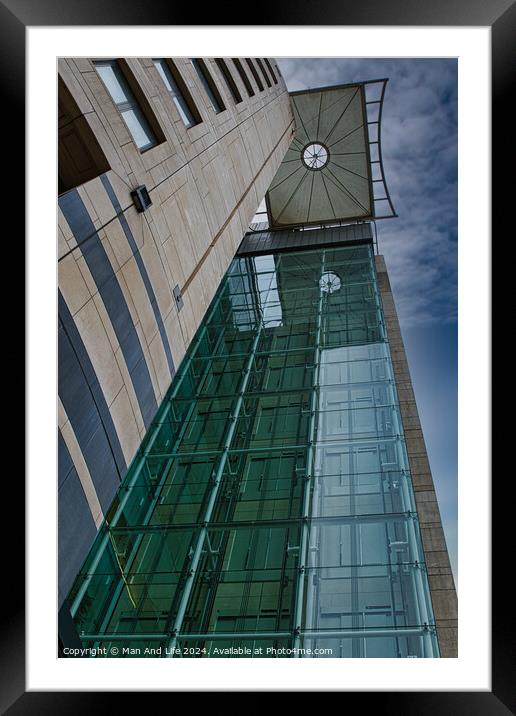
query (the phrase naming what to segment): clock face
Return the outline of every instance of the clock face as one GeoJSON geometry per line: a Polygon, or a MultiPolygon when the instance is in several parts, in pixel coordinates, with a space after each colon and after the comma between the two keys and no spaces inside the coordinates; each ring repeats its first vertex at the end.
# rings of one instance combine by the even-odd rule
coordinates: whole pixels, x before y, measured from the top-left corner
{"type": "Polygon", "coordinates": [[[341,288],[341,279],[336,273],[332,272],[325,272],[321,277],[319,284],[321,291],[328,293],[333,293],[341,288]]]}
{"type": "Polygon", "coordinates": [[[306,146],[302,153],[302,160],[307,168],[313,170],[320,170],[326,165],[329,159],[329,151],[322,143],[314,142],[306,146]]]}

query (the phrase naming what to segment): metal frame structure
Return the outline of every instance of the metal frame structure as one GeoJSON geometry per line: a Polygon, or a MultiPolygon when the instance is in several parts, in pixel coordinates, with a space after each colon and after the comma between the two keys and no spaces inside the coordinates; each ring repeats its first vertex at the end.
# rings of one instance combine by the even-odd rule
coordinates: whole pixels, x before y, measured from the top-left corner
{"type": "Polygon", "coordinates": [[[382,84],[380,99],[376,100],[367,100],[366,95],[366,91],[364,91],[364,104],[366,111],[366,117],[368,117],[368,106],[379,104],[378,120],[367,119],[367,140],[369,155],[369,170],[374,165],[378,164],[381,176],[378,180],[371,177],[371,184],[380,183],[384,190],[385,196],[380,198],[375,198],[373,189],[373,214],[372,219],[380,219],[395,218],[398,216],[393,205],[385,178],[384,168],[382,155],[381,132],[381,122],[382,118],[384,97],[388,79],[383,77],[383,79],[364,81],[364,87],[377,84],[382,84]],[[388,201],[390,209],[390,213],[381,215],[376,213],[376,203],[388,201]],[[377,125],[377,140],[371,140],[369,129],[373,125],[377,125]],[[378,149],[378,159],[372,160],[370,151],[371,145],[376,145],[378,149]]]}
{"type": "MultiPolygon", "coordinates": [[[[274,225],[271,220],[272,216],[268,190],[265,196],[265,203],[269,230],[273,231],[308,228],[314,226],[326,226],[341,223],[347,224],[356,222],[380,219],[394,218],[398,216],[394,208],[386,182],[382,155],[381,132],[381,124],[385,92],[388,78],[384,78],[353,83],[349,83],[325,87],[320,87],[297,91],[288,93],[292,97],[331,90],[347,89],[353,87],[362,87],[362,104],[366,127],[365,135],[366,143],[367,165],[371,214],[367,215],[344,217],[340,219],[336,217],[328,221],[302,222],[285,225],[274,225]],[[382,84],[380,98],[375,100],[367,100],[365,87],[382,84]],[[379,214],[376,213],[376,204],[387,201],[391,212],[379,214]],[[375,184],[381,184],[385,195],[379,198],[375,198],[373,188],[375,184]],[[378,119],[371,118],[370,109],[373,105],[379,105],[378,119]],[[374,179],[372,175],[372,165],[378,165],[380,173],[380,179],[374,179]],[[373,124],[377,126],[377,139],[370,139],[370,128],[373,124]],[[378,159],[371,159],[371,146],[377,146],[378,159]]],[[[315,139],[307,143],[301,143],[299,150],[301,154],[305,147],[319,140],[315,139]]],[[[250,231],[256,230],[251,223],[250,231]]]]}
{"type": "MultiPolygon", "coordinates": [[[[178,374],[162,412],[144,444],[134,471],[121,491],[112,519],[106,522],[71,598],[70,610],[80,627],[80,639],[100,652],[105,644],[121,642],[154,645],[168,658],[185,656],[186,644],[201,649],[207,642],[268,640],[295,658],[336,639],[340,655],[369,656],[390,648],[389,655],[434,657],[438,653],[409,473],[396,473],[397,487],[380,485],[383,503],[369,513],[346,507],[336,513],[313,505],[323,475],[332,480],[332,472],[324,464],[327,444],[346,455],[349,444],[390,445],[400,470],[406,463],[395,394],[373,401],[375,417],[382,408],[390,409],[392,428],[372,427],[371,437],[349,426],[349,432],[325,432],[321,418],[340,426],[330,415],[337,413],[324,398],[335,385],[327,380],[323,352],[335,346],[385,345],[384,318],[375,277],[372,241],[298,250],[298,258],[290,252],[279,252],[271,270],[259,255],[238,257],[227,278],[230,294],[218,294],[178,374]],[[258,427],[257,414],[247,401],[289,399],[297,394],[289,382],[270,388],[252,388],[252,382],[274,356],[295,356],[301,348],[296,344],[270,344],[276,328],[297,334],[296,310],[305,305],[303,291],[317,288],[308,302],[311,328],[302,320],[299,331],[310,340],[302,349],[313,373],[299,385],[304,397],[296,401],[291,426],[279,442],[260,442],[270,428],[258,427]],[[203,398],[196,387],[188,407],[190,388],[180,388],[197,358],[202,361],[194,373],[197,386],[204,385],[212,360],[220,355],[239,356],[233,379],[216,398],[227,402],[219,433],[212,422],[199,430],[215,431],[218,448],[202,442],[180,446],[196,418],[194,403],[203,398]],[[354,310],[377,315],[363,337],[347,337],[348,318],[338,324],[346,333],[335,342],[330,340],[332,295],[337,301],[338,315],[347,315],[348,294],[325,292],[319,281],[326,270],[337,271],[340,264],[353,272],[353,265],[363,266],[350,286],[373,282],[371,297],[354,310]],[[328,593],[317,586],[336,557],[332,547],[321,560],[314,552],[313,539],[324,544],[333,529],[351,531],[351,550],[345,572],[333,576],[345,590],[348,578],[354,580],[354,601],[341,609],[344,620],[353,618],[353,623],[322,622],[321,601],[328,593]],[[195,509],[175,523],[166,511],[152,519],[172,484],[171,465],[179,456],[186,463],[195,458],[208,466],[195,509]],[[378,529],[374,525],[384,525],[378,589],[392,592],[385,618],[368,625],[366,593],[358,599],[362,562],[356,550],[378,529]],[[180,550],[181,530],[190,544],[177,562],[165,562],[165,572],[178,587],[162,598],[151,590],[147,575],[160,574],[160,555],[180,550]],[[237,514],[241,488],[253,479],[245,466],[264,459],[276,461],[278,471],[258,467],[267,487],[250,488],[249,507],[237,514]],[[125,521],[140,498],[136,484],[139,472],[148,458],[157,463],[141,514],[125,521]],[[107,578],[111,586],[101,586],[104,595],[99,612],[90,617],[78,611],[81,601],[107,578]],[[231,331],[240,330],[249,345],[234,350],[220,342],[225,332],[216,328],[223,319],[231,331]],[[273,561],[254,561],[261,537],[276,544],[273,561]],[[281,303],[286,323],[273,324],[268,333],[267,304],[281,303]],[[246,589],[267,589],[266,584],[275,584],[265,599],[248,608],[246,589]],[[170,420],[182,419],[167,442],[157,436],[170,411],[170,420]],[[227,548],[230,533],[239,550],[248,550],[246,560],[229,566],[233,547],[227,548]],[[412,596],[400,602],[391,585],[401,578],[412,596]],[[254,505],[280,500],[270,514],[257,515],[254,505]],[[210,353],[197,356],[201,338],[210,336],[210,353]],[[256,442],[236,440],[245,430],[262,435],[256,442]],[[247,321],[236,320],[252,300],[252,313],[247,321]],[[387,509],[384,490],[400,496],[387,509]],[[222,295],[237,297],[219,313],[222,295]],[[293,511],[280,507],[285,488],[293,511]],[[237,489],[229,507],[220,511],[234,485],[237,489]],[[111,563],[104,570],[100,561],[109,548],[111,563]],[[280,474],[287,487],[270,488],[280,474]],[[342,249],[361,252],[342,258],[342,249]],[[263,615],[264,611],[274,611],[273,622],[263,615]],[[291,457],[291,468],[277,463],[291,457]],[[175,399],[185,406],[176,414],[175,399]],[[401,529],[404,543],[395,541],[401,529]],[[407,549],[400,558],[394,550],[407,549]],[[227,597],[234,606],[223,606],[227,597]],[[94,573],[97,581],[89,591],[94,573]],[[372,248],[364,255],[365,243],[372,248]]],[[[281,406],[295,403],[274,403],[273,421],[284,420],[281,406]]],[[[175,496],[169,505],[180,505],[175,496]]]]}

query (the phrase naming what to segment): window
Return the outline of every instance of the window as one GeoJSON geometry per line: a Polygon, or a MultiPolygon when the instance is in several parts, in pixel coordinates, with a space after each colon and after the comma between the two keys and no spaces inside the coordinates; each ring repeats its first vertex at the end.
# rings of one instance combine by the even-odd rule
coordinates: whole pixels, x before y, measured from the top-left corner
{"type": "Polygon", "coordinates": [[[248,94],[251,97],[255,95],[254,91],[246,73],[239,59],[233,58],[233,62],[245,87],[248,94]]]}
{"type": "Polygon", "coordinates": [[[266,71],[263,64],[259,58],[257,58],[256,61],[264,78],[266,83],[269,88],[273,85],[272,84],[266,71]]]}
{"type": "Polygon", "coordinates": [[[185,126],[188,128],[200,123],[202,120],[197,109],[185,84],[175,65],[171,60],[163,59],[154,59],[153,62],[158,72],[170,94],[178,112],[185,126]]]}
{"type": "MultiPolygon", "coordinates": [[[[152,127],[142,108],[142,104],[146,104],[146,100],[141,92],[140,102],[138,102],[128,81],[129,69],[124,65],[124,72],[122,68],[122,63],[116,60],[95,61],[96,69],[106,88],[117,107],[138,149],[142,152],[164,141],[164,137],[157,127],[152,127]]],[[[151,109],[146,106],[148,117],[151,109]]]]}
{"type": "Polygon", "coordinates": [[[270,62],[267,58],[264,58],[264,61],[268,68],[272,78],[275,84],[279,83],[270,62]]]}
{"type": "Polygon", "coordinates": [[[58,190],[59,194],[76,187],[108,171],[110,167],[104,154],[94,134],[61,77],[59,77],[58,92],[58,190]]]}
{"type": "Polygon", "coordinates": [[[219,69],[234,100],[236,104],[242,102],[242,97],[234,80],[226,63],[223,59],[219,58],[215,58],[215,61],[219,69]]]}
{"type": "Polygon", "coordinates": [[[198,58],[192,58],[192,63],[198,75],[215,112],[216,113],[220,113],[226,109],[219,92],[210,74],[204,61],[198,58]]]}
{"type": "Polygon", "coordinates": [[[260,79],[255,67],[250,58],[246,58],[246,62],[254,78],[259,90],[263,92],[264,88],[263,84],[260,79]]]}

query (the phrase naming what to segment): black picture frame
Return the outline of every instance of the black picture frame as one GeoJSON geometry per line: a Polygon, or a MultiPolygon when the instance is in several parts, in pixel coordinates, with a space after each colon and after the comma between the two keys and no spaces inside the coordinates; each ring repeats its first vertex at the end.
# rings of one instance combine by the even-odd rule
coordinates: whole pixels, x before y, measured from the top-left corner
{"type": "MultiPolygon", "coordinates": [[[[493,230],[502,237],[503,223],[512,205],[509,199],[512,183],[506,180],[504,172],[508,157],[508,140],[515,132],[507,125],[510,120],[511,83],[516,65],[516,6],[513,0],[421,0],[364,0],[356,1],[322,0],[316,4],[288,1],[273,5],[266,0],[253,15],[253,25],[259,15],[261,25],[284,25],[465,26],[490,26],[492,33],[492,159],[493,179],[492,202],[493,230]]],[[[185,9],[163,0],[144,3],[134,0],[69,0],[65,3],[54,0],[1,0],[0,5],[0,35],[3,59],[0,65],[0,85],[3,91],[5,134],[16,149],[16,157],[8,170],[15,186],[24,187],[25,55],[25,29],[30,26],[124,25],[193,25],[199,10],[195,8],[185,9]]],[[[511,636],[507,622],[513,599],[505,599],[509,560],[509,546],[501,533],[503,524],[511,521],[511,500],[507,498],[508,484],[493,491],[493,508],[497,519],[493,519],[492,644],[492,691],[408,692],[360,692],[361,707],[377,707],[384,713],[419,715],[434,714],[504,715],[515,711],[514,670],[511,636]]],[[[122,693],[25,691],[24,543],[20,528],[17,539],[8,541],[8,549],[4,549],[4,592],[9,599],[2,612],[2,642],[0,670],[0,710],[12,716],[27,714],[66,714],[110,710],[119,705],[122,693]]],[[[224,11],[216,4],[203,10],[203,26],[247,24],[241,12],[244,7],[225,3],[224,11]],[[237,21],[228,24],[226,17],[237,21]]],[[[23,191],[9,191],[10,202],[19,219],[25,215],[23,191]]],[[[9,485],[9,499],[15,506],[24,504],[23,480],[9,485]]],[[[131,692],[132,705],[141,697],[131,692]]],[[[347,692],[346,704],[356,692],[347,692]]]]}

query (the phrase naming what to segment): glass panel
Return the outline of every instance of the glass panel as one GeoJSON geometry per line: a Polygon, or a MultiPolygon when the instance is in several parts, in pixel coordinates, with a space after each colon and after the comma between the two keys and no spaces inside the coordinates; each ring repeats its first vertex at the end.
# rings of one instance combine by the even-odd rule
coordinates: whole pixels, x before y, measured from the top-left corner
{"type": "Polygon", "coordinates": [[[123,118],[132,136],[135,143],[140,150],[151,146],[154,142],[152,133],[145,120],[140,110],[134,109],[125,110],[121,112],[123,118]]]}
{"type": "Polygon", "coordinates": [[[234,81],[226,62],[221,58],[216,58],[215,61],[225,81],[227,87],[232,97],[236,103],[240,103],[242,100],[240,93],[234,81]]]}
{"type": "MultiPolygon", "coordinates": [[[[363,657],[376,658],[423,658],[427,655],[424,648],[438,649],[435,634],[431,634],[429,638],[430,642],[429,647],[425,647],[425,637],[416,634],[414,635],[404,636],[391,629],[391,635],[371,637],[373,636],[330,638],[323,635],[314,638],[305,636],[301,640],[301,647],[304,651],[303,656],[310,658],[359,658],[363,657]]],[[[372,614],[368,618],[369,623],[373,624],[376,620],[376,615],[372,614]]],[[[335,624],[341,626],[341,620],[334,620],[335,624]]]]}
{"type": "Polygon", "coordinates": [[[186,101],[173,77],[170,69],[165,60],[154,60],[155,66],[169,92],[170,92],[175,105],[185,126],[188,128],[196,124],[195,120],[186,101]]]}
{"type": "Polygon", "coordinates": [[[238,58],[233,58],[233,62],[237,70],[249,96],[254,96],[255,92],[254,91],[247,75],[243,67],[243,66],[238,58]]]}
{"type": "Polygon", "coordinates": [[[142,151],[156,144],[156,139],[144,114],[138,104],[117,62],[113,61],[95,62],[96,68],[107,89],[118,108],[125,123],[137,147],[142,151]]]}
{"type": "Polygon", "coordinates": [[[231,529],[213,529],[208,532],[206,553],[200,564],[183,626],[183,633],[247,633],[292,630],[293,602],[297,572],[295,568],[297,557],[291,546],[299,542],[299,525],[281,527],[267,526],[254,527],[236,526],[231,529]]]}
{"type": "Polygon", "coordinates": [[[130,650],[121,656],[165,656],[168,649],[185,658],[232,657],[433,657],[439,654],[389,347],[385,340],[371,246],[345,247],[234,259],[182,363],[68,598],[84,645],[117,644],[130,650]]]}
{"type": "Polygon", "coordinates": [[[215,113],[220,113],[225,109],[224,105],[217,90],[209,72],[203,60],[195,59],[191,59],[192,63],[203,86],[215,113]]]}
{"type": "Polygon", "coordinates": [[[113,100],[117,104],[121,104],[125,102],[129,102],[130,98],[127,93],[125,83],[122,79],[121,74],[115,62],[110,63],[96,63],[96,68],[113,100]]]}

